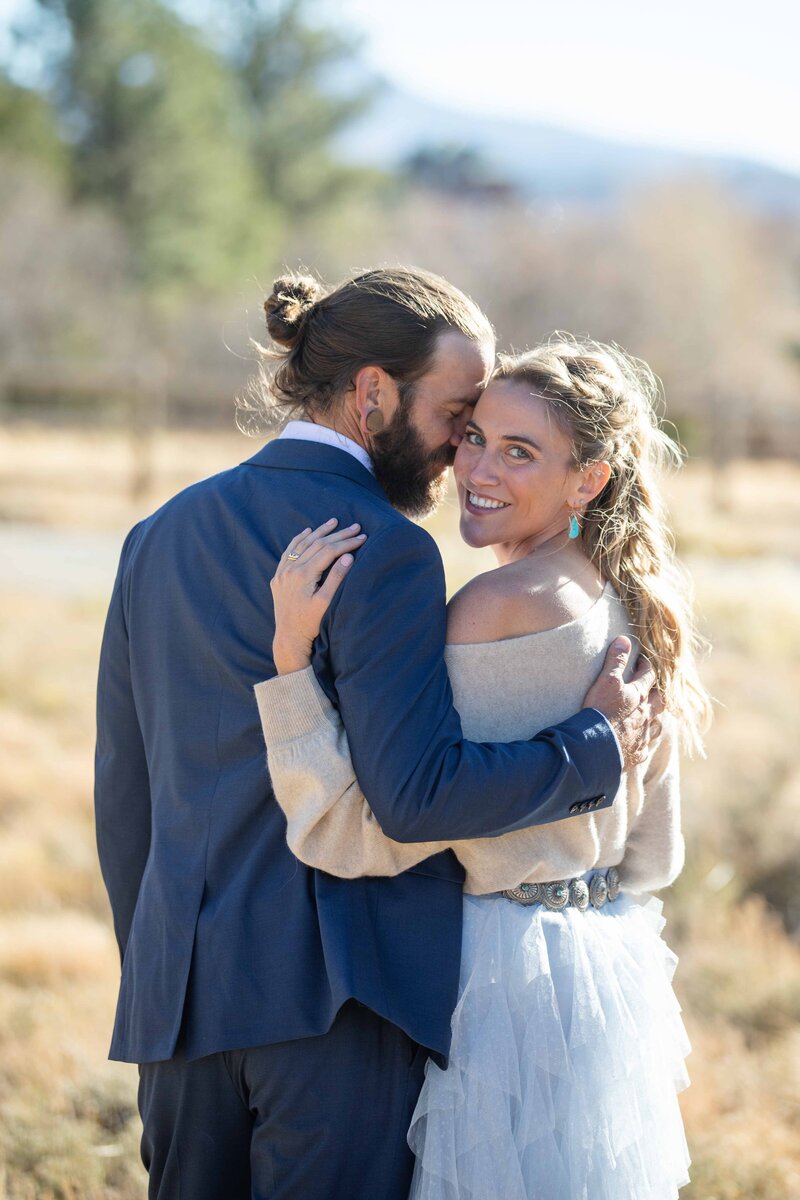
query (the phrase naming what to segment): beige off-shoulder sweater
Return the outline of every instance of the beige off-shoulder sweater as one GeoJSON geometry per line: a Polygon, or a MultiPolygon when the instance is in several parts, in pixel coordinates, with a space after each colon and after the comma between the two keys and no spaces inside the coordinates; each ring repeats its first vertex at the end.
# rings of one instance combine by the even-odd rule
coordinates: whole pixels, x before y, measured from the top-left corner
{"type": "MultiPolygon", "coordinates": [[[[625,775],[611,807],[496,837],[436,843],[400,843],[385,836],[356,780],[343,723],[309,668],[256,684],[255,691],[267,747],[267,763],[275,794],[288,820],[287,844],[301,861],[340,877],[398,874],[446,848],[452,849],[466,869],[465,891],[485,895],[521,884],[575,877],[595,868],[619,867],[622,887],[631,892],[650,891],[670,884],[683,866],[684,846],[680,828],[678,752],[675,722],[667,717],[647,763],[625,775]]],[[[575,713],[600,669],[608,646],[615,636],[632,632],[623,606],[610,584],[590,610],[579,618],[553,629],[489,643],[447,645],[446,660],[465,739],[476,741],[509,741],[525,739],[575,713]]]]}

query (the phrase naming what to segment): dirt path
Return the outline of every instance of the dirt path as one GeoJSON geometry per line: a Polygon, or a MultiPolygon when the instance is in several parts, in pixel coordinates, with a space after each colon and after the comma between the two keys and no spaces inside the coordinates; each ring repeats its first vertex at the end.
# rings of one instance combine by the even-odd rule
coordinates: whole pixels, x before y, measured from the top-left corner
{"type": "Polygon", "coordinates": [[[33,524],[13,523],[0,523],[0,587],[17,591],[44,591],[56,596],[70,597],[83,596],[94,598],[108,597],[113,585],[123,535],[84,531],[66,531],[33,524]]]}

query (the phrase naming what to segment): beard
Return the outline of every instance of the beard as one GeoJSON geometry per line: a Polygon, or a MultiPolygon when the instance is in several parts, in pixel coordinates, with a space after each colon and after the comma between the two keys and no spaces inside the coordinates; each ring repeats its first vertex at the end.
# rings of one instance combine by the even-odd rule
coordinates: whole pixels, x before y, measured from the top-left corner
{"type": "Polygon", "coordinates": [[[401,403],[391,424],[381,432],[374,435],[369,449],[376,478],[392,506],[409,517],[419,518],[431,514],[444,499],[447,488],[446,470],[454,461],[456,448],[448,443],[434,452],[428,451],[412,419],[413,401],[407,397],[401,403]]]}

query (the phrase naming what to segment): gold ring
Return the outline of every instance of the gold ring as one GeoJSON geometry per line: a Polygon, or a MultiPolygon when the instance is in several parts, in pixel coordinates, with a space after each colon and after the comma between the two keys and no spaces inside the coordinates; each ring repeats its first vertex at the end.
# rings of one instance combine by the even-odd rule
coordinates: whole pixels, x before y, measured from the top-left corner
{"type": "Polygon", "coordinates": [[[287,554],[287,559],[291,561],[299,559],[300,555],[295,552],[291,552],[287,554]]]}

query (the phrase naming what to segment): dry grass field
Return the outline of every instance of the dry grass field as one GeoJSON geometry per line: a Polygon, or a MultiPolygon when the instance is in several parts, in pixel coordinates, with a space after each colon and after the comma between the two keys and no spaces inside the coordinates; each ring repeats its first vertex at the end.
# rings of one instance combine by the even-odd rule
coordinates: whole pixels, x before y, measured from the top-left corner
{"type": "MultiPolygon", "coordinates": [[[[116,550],[128,526],[185,484],[248,457],[257,447],[238,434],[163,434],[151,444],[152,480],[146,492],[131,500],[132,450],[120,435],[18,428],[0,431],[0,569],[5,580],[0,609],[0,1199],[17,1200],[141,1200],[146,1191],[139,1159],[134,1068],[106,1062],[118,973],[117,954],[95,858],[91,797],[95,669],[116,550]]],[[[686,765],[683,807],[689,854],[684,874],[665,899],[668,939],[681,957],[676,982],[694,1049],[689,1061],[692,1087],[681,1097],[695,1166],[686,1200],[789,1200],[800,1195],[800,766],[796,748],[800,653],[800,467],[781,464],[737,464],[720,477],[698,462],[670,483],[670,498],[682,553],[693,570],[702,625],[715,647],[704,672],[719,705],[706,759],[686,765]]],[[[429,525],[442,547],[452,588],[489,561],[461,547],[452,502],[429,525]]]]}

